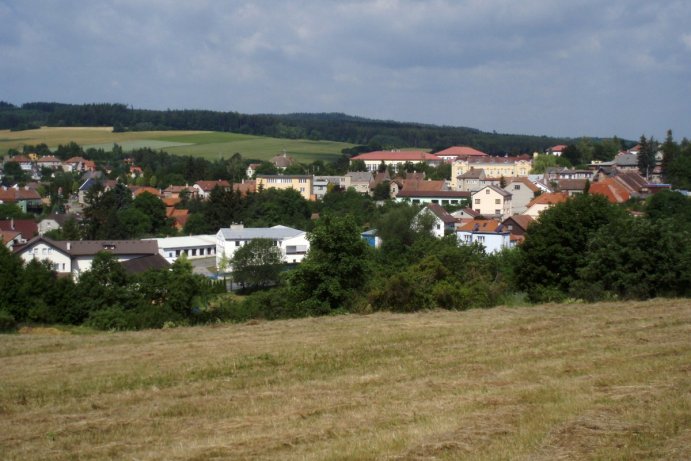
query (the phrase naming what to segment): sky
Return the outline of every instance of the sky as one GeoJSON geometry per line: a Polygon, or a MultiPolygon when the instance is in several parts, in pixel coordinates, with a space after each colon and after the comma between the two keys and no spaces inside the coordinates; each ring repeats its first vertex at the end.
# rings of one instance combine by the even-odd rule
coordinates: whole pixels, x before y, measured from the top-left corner
{"type": "Polygon", "coordinates": [[[371,118],[474,128],[502,133],[576,137],[595,136],[637,139],[642,135],[663,139],[668,128],[676,138],[691,137],[691,0],[448,0],[413,1],[393,0],[352,1],[116,0],[0,0],[0,99],[16,104],[39,101],[74,103],[114,102],[146,109],[203,109],[249,113],[338,112],[371,118]]]}

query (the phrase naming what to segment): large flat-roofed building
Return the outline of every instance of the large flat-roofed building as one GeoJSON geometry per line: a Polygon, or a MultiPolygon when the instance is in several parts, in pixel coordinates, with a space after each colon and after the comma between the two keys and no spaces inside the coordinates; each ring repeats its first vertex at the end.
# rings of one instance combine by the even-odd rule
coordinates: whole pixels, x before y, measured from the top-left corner
{"type": "Polygon", "coordinates": [[[309,242],[305,231],[279,225],[267,228],[246,228],[241,224],[235,224],[228,228],[221,228],[216,235],[216,266],[220,267],[224,256],[227,260],[231,260],[237,250],[251,241],[260,238],[272,240],[281,251],[285,263],[301,263],[309,249],[309,242]]]}
{"type": "Polygon", "coordinates": [[[154,240],[158,243],[159,254],[165,258],[168,262],[173,263],[184,254],[189,259],[195,259],[215,257],[216,251],[216,235],[192,235],[190,236],[171,237],[148,239],[149,240],[154,240]]]}
{"type": "Polygon", "coordinates": [[[412,151],[398,150],[396,151],[376,151],[362,154],[352,157],[350,160],[351,165],[356,161],[363,161],[368,171],[373,172],[377,171],[382,163],[388,167],[390,166],[396,171],[408,162],[414,164],[422,162],[430,166],[436,167],[443,163],[442,159],[436,155],[421,151],[412,151]]]}

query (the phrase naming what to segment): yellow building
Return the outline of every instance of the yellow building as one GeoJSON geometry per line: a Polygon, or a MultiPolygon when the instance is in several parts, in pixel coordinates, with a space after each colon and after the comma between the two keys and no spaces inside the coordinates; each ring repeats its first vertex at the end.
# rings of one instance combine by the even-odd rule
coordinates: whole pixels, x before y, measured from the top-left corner
{"type": "Polygon", "coordinates": [[[517,157],[472,157],[455,161],[452,165],[451,180],[451,190],[458,190],[458,177],[472,169],[477,170],[483,170],[486,178],[507,178],[524,176],[528,175],[532,167],[532,158],[529,156],[521,156],[517,157]]]}
{"type": "Polygon", "coordinates": [[[313,177],[310,175],[256,175],[256,190],[259,191],[273,188],[282,190],[293,189],[299,192],[306,200],[311,200],[312,192],[313,177]]]}

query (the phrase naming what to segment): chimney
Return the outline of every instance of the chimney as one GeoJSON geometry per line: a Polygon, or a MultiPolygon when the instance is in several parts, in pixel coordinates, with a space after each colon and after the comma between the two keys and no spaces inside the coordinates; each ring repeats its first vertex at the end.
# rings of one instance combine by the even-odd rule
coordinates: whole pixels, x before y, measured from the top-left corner
{"type": "Polygon", "coordinates": [[[71,242],[67,241],[69,242],[66,242],[66,247],[67,251],[71,251],[71,242]]]}
{"type": "Polygon", "coordinates": [[[11,230],[15,230],[14,218],[11,218],[10,224],[10,228],[11,230]]]}

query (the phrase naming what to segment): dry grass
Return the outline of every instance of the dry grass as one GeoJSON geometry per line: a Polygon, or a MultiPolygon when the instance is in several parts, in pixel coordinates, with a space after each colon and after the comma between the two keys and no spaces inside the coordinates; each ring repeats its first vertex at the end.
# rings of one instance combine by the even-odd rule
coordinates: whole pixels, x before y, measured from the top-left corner
{"type": "Polygon", "coordinates": [[[88,336],[10,335],[0,336],[0,457],[7,459],[321,459],[474,459],[574,460],[587,459],[691,459],[690,348],[691,303],[687,300],[657,300],[649,302],[584,305],[548,305],[529,308],[352,316],[88,336]]]}

